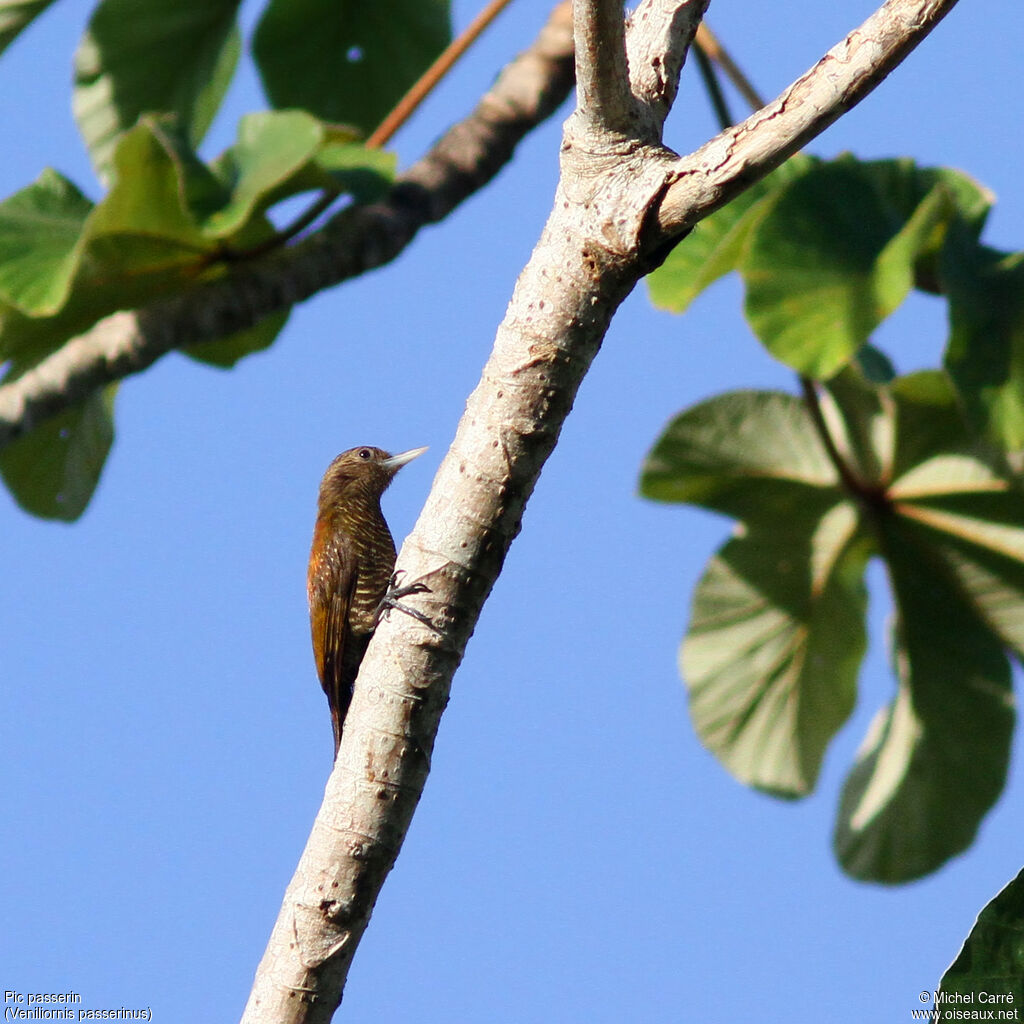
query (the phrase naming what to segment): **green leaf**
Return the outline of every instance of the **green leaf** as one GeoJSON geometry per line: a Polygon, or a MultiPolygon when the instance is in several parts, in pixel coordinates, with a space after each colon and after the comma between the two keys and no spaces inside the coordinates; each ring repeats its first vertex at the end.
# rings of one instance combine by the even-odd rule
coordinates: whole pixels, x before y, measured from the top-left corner
{"type": "Polygon", "coordinates": [[[113,407],[117,386],[111,385],[77,405],[44,422],[0,451],[0,474],[19,505],[32,514],[45,518],[73,521],[84,511],[96,487],[114,436],[113,407]]]}
{"type": "Polygon", "coordinates": [[[923,373],[901,378],[892,390],[898,409],[898,441],[895,458],[895,477],[888,491],[904,534],[912,534],[941,561],[959,593],[966,597],[989,631],[1024,661],[1024,491],[1020,481],[1005,468],[999,454],[965,431],[955,398],[943,374],[923,373]],[[924,447],[929,432],[934,442],[930,450],[924,447]]]}
{"type": "Polygon", "coordinates": [[[738,391],[713,398],[679,415],[669,423],[646,459],[641,474],[640,491],[644,496],[662,501],[694,503],[745,520],[767,501],[780,516],[813,508],[821,515],[836,501],[838,478],[803,403],[795,396],[778,392],[738,391]]]}
{"type": "Polygon", "coordinates": [[[803,402],[783,393],[737,392],[710,400],[679,416],[669,425],[647,458],[641,478],[641,493],[660,500],[688,501],[738,517],[743,531],[716,554],[698,585],[680,663],[689,691],[691,716],[699,736],[738,779],[780,795],[799,796],[813,789],[827,742],[852,710],[856,673],[865,648],[863,568],[867,553],[853,504],[845,500],[835,473],[803,402]]]}
{"type": "Polygon", "coordinates": [[[950,1006],[957,1007],[956,995],[969,996],[972,1003],[985,1009],[1014,1009],[1024,1004],[1024,869],[982,910],[958,955],[941,979],[940,992],[951,998],[937,1000],[939,1008],[950,1006]]]}
{"type": "Polygon", "coordinates": [[[1008,651],[1024,656],[1024,493],[1000,454],[967,432],[948,378],[940,372],[916,373],[879,386],[851,365],[817,394],[817,417],[794,396],[746,391],[714,398],[676,417],[658,440],[645,464],[640,487],[649,498],[693,503],[738,517],[737,535],[713,558],[698,586],[680,660],[695,726],[702,740],[740,780],[781,795],[800,796],[813,787],[827,743],[849,713],[864,642],[864,567],[872,553],[884,557],[894,591],[898,623],[895,646],[898,689],[894,703],[878,717],[844,789],[835,842],[842,865],[857,877],[889,882],[918,878],[966,847],[1003,786],[1013,722],[1008,651]]]}
{"type": "Polygon", "coordinates": [[[949,293],[951,330],[945,361],[974,426],[1012,451],[1024,448],[1024,253],[1004,254],[975,244],[968,230],[953,232],[942,265],[943,278],[949,293]]]}
{"type": "Polygon", "coordinates": [[[927,874],[970,846],[982,819],[1003,790],[1014,721],[1010,668],[999,637],[993,634],[967,596],[956,585],[942,561],[902,521],[886,522],[884,552],[898,608],[894,661],[900,683],[896,701],[876,718],[844,787],[834,839],[837,855],[844,869],[855,878],[888,883],[905,882],[927,874]]]}
{"type": "Polygon", "coordinates": [[[879,254],[875,264],[876,298],[882,313],[880,320],[894,312],[904,300],[914,286],[919,262],[925,253],[937,252],[946,233],[946,229],[955,212],[952,195],[943,185],[936,185],[920,202],[908,218],[879,254]]]}
{"type": "Polygon", "coordinates": [[[827,745],[853,709],[858,669],[866,646],[864,623],[866,596],[862,580],[866,550],[857,542],[858,524],[852,508],[846,503],[835,505],[814,530],[764,527],[764,523],[729,541],[710,563],[695,592],[690,626],[681,650],[680,667],[689,691],[691,716],[700,739],[740,781],[782,796],[802,796],[813,790],[827,745]]]}
{"type": "Polygon", "coordinates": [[[752,328],[773,355],[806,376],[824,380],[836,373],[868,340],[875,328],[901,304],[913,286],[936,292],[943,288],[939,264],[951,223],[963,223],[976,239],[991,203],[991,194],[961,173],[947,169],[919,169],[909,160],[863,163],[844,156],[830,163],[815,165],[764,200],[759,217],[750,222],[745,246],[736,258],[746,285],[745,311],[752,328]]]}
{"type": "Polygon", "coordinates": [[[894,405],[888,390],[877,386],[860,370],[862,354],[870,346],[865,346],[854,360],[818,392],[818,406],[833,443],[840,457],[856,479],[869,486],[876,485],[890,477],[894,455],[895,431],[894,405]]]}
{"type": "MultiPolygon", "coordinates": [[[[90,206],[71,185],[54,176],[42,179],[26,197],[19,195],[0,205],[0,253],[7,252],[9,258],[0,268],[0,359],[15,358],[22,373],[101,318],[120,309],[131,309],[220,273],[217,241],[203,233],[200,219],[225,206],[231,198],[230,188],[197,158],[172,119],[145,117],[119,139],[115,155],[115,181],[106,198],[83,217],[90,206]],[[79,219],[57,220],[49,249],[36,238],[37,251],[17,252],[21,215],[26,235],[36,231],[40,211],[65,213],[65,207],[79,219]],[[5,210],[15,226],[5,234],[5,210]]],[[[233,365],[241,356],[270,345],[284,320],[275,317],[248,332],[197,347],[193,356],[214,365],[233,365]]],[[[261,213],[249,216],[229,240],[254,243],[273,234],[273,226],[261,213]]],[[[316,130],[325,147],[335,144],[336,132],[316,130]]],[[[303,158],[305,168],[319,157],[307,152],[303,158]]],[[[327,170],[315,172],[327,181],[327,170]]]]}
{"type": "Polygon", "coordinates": [[[46,169],[34,183],[0,203],[0,299],[30,315],[47,315],[57,311],[66,300],[80,255],[83,227],[93,205],[70,181],[51,169],[46,169]]]}
{"type": "MultiPolygon", "coordinates": [[[[974,237],[979,237],[995,198],[994,193],[961,171],[946,167],[919,167],[908,157],[855,163],[870,178],[900,223],[909,219],[922,201],[937,189],[948,194],[961,222],[968,225],[974,237]]],[[[853,158],[847,155],[838,159],[853,163],[853,158]]]]}
{"type": "Polygon", "coordinates": [[[263,112],[246,116],[240,122],[237,142],[215,161],[213,169],[224,188],[230,189],[230,198],[206,218],[203,229],[209,237],[236,239],[277,202],[304,191],[324,190],[350,194],[359,202],[378,198],[391,184],[396,163],[395,155],[352,143],[352,133],[322,122],[301,110],[263,112]]]}
{"type": "Polygon", "coordinates": [[[875,384],[887,384],[895,378],[896,372],[892,363],[885,353],[870,344],[866,344],[856,353],[855,364],[864,378],[875,384]]]}
{"type": "MultiPolygon", "coordinates": [[[[0,358],[16,358],[22,371],[106,315],[121,309],[128,309],[192,284],[202,277],[216,244],[202,236],[188,201],[202,191],[196,184],[199,171],[180,150],[169,127],[148,118],[120,138],[116,154],[117,179],[105,199],[79,221],[80,235],[74,239],[75,215],[85,211],[85,203],[71,184],[53,178],[45,185],[52,195],[51,207],[70,214],[53,244],[34,284],[30,279],[32,260],[40,255],[26,252],[24,266],[16,259],[7,271],[7,279],[22,288],[9,305],[0,305],[0,358]],[[27,311],[13,305],[16,299],[27,311]]],[[[207,170],[202,186],[218,185],[207,170]]],[[[0,224],[0,249],[3,245],[3,232],[0,224]]]]}
{"type": "Polygon", "coordinates": [[[212,244],[207,242],[187,201],[187,172],[196,166],[184,163],[175,137],[166,125],[147,117],[120,137],[114,156],[114,185],[89,218],[88,231],[91,239],[107,236],[132,236],[141,248],[151,249],[174,261],[195,261],[205,249],[212,249],[212,244]]]}
{"type": "Polygon", "coordinates": [[[234,17],[240,0],[147,0],[143,5],[134,0],[101,0],[75,55],[74,114],[99,177],[106,179],[117,139],[145,113],[165,112],[176,114],[188,131],[191,144],[197,145],[211,123],[231,79],[241,45],[234,17]]]}
{"type": "Polygon", "coordinates": [[[284,187],[301,170],[307,167],[324,142],[324,130],[321,122],[302,110],[254,113],[243,117],[239,125],[238,141],[218,162],[218,170],[232,185],[230,201],[210,217],[205,226],[208,234],[223,237],[235,233],[255,214],[271,204],[277,191],[286,194],[284,187]]]}
{"type": "Polygon", "coordinates": [[[365,204],[374,202],[383,197],[392,184],[397,167],[397,154],[349,143],[329,142],[316,156],[316,165],[327,173],[339,191],[351,195],[357,203],[365,204]]]}
{"type": "Polygon", "coordinates": [[[803,156],[795,158],[697,226],[650,276],[649,285],[654,304],[681,313],[708,284],[735,268],[741,271],[746,286],[745,309],[752,328],[773,355],[805,376],[820,380],[831,378],[863,348],[874,329],[902,303],[912,286],[937,294],[952,292],[954,332],[947,363],[977,424],[1012,448],[1024,448],[1024,362],[1020,311],[1015,303],[1022,293],[1017,258],[989,252],[977,242],[994,199],[992,193],[959,171],[946,168],[918,168],[910,159],[861,162],[847,155],[826,164],[803,156]]]}
{"type": "Polygon", "coordinates": [[[0,54],[4,51],[25,28],[40,14],[49,7],[53,0],[0,0],[0,54]]]}
{"type": "Polygon", "coordinates": [[[236,333],[224,338],[187,347],[183,350],[186,354],[197,361],[222,368],[232,367],[241,359],[247,355],[264,350],[272,344],[287,321],[290,312],[286,311],[269,316],[251,328],[236,333]]]}
{"type": "Polygon", "coordinates": [[[985,450],[966,430],[947,379],[932,371],[899,379],[888,392],[894,405],[895,445],[891,461],[888,510],[874,518],[879,548],[886,561],[897,607],[895,666],[900,685],[896,701],[877,718],[845,786],[834,841],[842,865],[854,877],[897,883],[925,875],[967,847],[1004,784],[1013,720],[1009,665],[1004,649],[1024,653],[1024,495],[1001,464],[997,453],[985,450]]]}
{"type": "Polygon", "coordinates": [[[747,289],[744,309],[752,328],[773,355],[803,374],[820,379],[834,375],[868,339],[872,331],[901,301],[905,276],[896,282],[876,264],[900,227],[867,176],[847,160],[817,167],[785,187],[753,231],[742,269],[747,289]]]}
{"type": "Polygon", "coordinates": [[[819,161],[798,153],[766,178],[757,182],[726,205],[703,220],[674,248],[660,268],[652,272],[647,279],[651,301],[657,307],[680,313],[686,310],[698,294],[719,278],[736,269],[742,260],[752,229],[769,208],[769,200],[786,184],[816,165],[819,161]]]}
{"type": "Polygon", "coordinates": [[[271,0],[256,30],[253,48],[265,89],[275,108],[296,107],[308,110],[325,120],[354,124],[368,135],[444,48],[450,37],[448,0],[393,0],[389,4],[339,3],[334,0],[271,0]]]}

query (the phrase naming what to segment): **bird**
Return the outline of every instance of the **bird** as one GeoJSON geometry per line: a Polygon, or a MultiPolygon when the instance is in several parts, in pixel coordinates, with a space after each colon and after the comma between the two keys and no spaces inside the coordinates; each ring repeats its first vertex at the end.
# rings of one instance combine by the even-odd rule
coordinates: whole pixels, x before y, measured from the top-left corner
{"type": "Polygon", "coordinates": [[[399,598],[429,590],[421,582],[396,588],[394,570],[396,555],[394,541],[380,508],[381,497],[399,469],[428,450],[424,446],[392,455],[378,447],[362,446],[344,451],[329,464],[319,487],[316,519],[308,567],[307,586],[312,643],[317,672],[330,706],[336,759],[340,746],[342,730],[359,666],[383,611],[394,606],[431,625],[423,614],[398,604],[399,598]]]}

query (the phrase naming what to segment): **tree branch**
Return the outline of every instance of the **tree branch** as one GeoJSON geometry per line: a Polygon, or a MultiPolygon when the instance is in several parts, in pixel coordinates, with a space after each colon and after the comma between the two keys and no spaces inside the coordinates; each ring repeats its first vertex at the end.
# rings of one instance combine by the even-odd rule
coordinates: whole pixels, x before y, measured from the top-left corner
{"type": "Polygon", "coordinates": [[[576,48],[577,116],[590,127],[615,132],[629,132],[635,115],[634,101],[629,88],[626,57],[624,25],[621,0],[573,0],[574,30],[576,48]]]}
{"type": "Polygon", "coordinates": [[[658,224],[668,239],[690,229],[695,222],[733,198],[750,184],[775,168],[869,94],[927,35],[955,4],[957,0],[889,0],[771,103],[678,162],[676,173],[658,212],[658,224]]]}
{"type": "Polygon", "coordinates": [[[313,235],[289,249],[232,269],[225,277],[133,311],[119,312],[102,320],[13,381],[0,386],[0,447],[29,431],[33,426],[82,400],[98,388],[145,369],[171,350],[223,337],[246,328],[325,289],[388,262],[400,254],[424,225],[438,221],[490,180],[508,162],[521,138],[553,113],[569,93],[573,79],[573,52],[570,4],[560,2],[532,46],[508,65],[468,118],[452,127],[424,158],[402,175],[382,203],[343,210],[313,235]]]}
{"type": "Polygon", "coordinates": [[[657,141],[661,139],[661,127],[675,99],[680,74],[686,54],[710,0],[689,0],[681,3],[676,0],[642,0],[630,20],[627,49],[632,90],[637,100],[646,109],[650,123],[657,126],[657,141]]]}
{"type": "MultiPolygon", "coordinates": [[[[659,207],[679,179],[679,158],[638,138],[610,160],[600,119],[574,116],[567,122],[560,180],[549,221],[516,287],[492,351],[414,529],[403,545],[397,564],[409,579],[423,579],[431,592],[415,599],[443,631],[441,639],[409,616],[397,616],[378,627],[360,671],[335,768],[258,973],[242,1024],[328,1022],[339,1000],[349,966],[385,876],[395,860],[425,782],[440,716],[448,700],[451,678],[521,520],[523,510],[616,309],[661,252],[665,236],[658,228],[659,207]]],[[[682,163],[714,186],[673,193],[672,225],[679,232],[710,211],[723,193],[735,194],[833,121],[832,109],[812,104],[805,117],[786,109],[777,112],[792,137],[767,116],[749,124],[717,163],[705,154],[682,163]],[[728,162],[729,175],[719,170],[734,146],[757,155],[755,163],[728,162]]],[[[880,77],[874,66],[826,58],[787,92],[791,103],[803,102],[824,86],[854,102],[865,94],[864,79],[880,77]]],[[[904,55],[953,1],[891,0],[882,10],[900,9],[904,36],[897,49],[904,55]]],[[[577,13],[577,38],[593,39],[608,9],[584,2],[577,13]]],[[[600,70],[603,50],[592,45],[579,57],[580,80],[593,84],[600,70]]],[[[648,30],[672,38],[666,23],[678,9],[649,3],[648,30]]],[[[884,62],[889,49],[875,47],[876,60],[884,62]]]]}

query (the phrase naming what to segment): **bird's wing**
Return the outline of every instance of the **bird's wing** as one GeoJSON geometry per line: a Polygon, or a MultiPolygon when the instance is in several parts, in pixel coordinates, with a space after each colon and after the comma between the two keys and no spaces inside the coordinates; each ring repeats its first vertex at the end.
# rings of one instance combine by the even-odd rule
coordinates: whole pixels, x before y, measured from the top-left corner
{"type": "Polygon", "coordinates": [[[351,681],[346,678],[345,646],[349,639],[348,616],[358,576],[356,561],[352,547],[336,535],[334,539],[335,548],[329,551],[322,547],[313,546],[320,556],[311,561],[309,584],[311,635],[317,671],[330,706],[336,753],[340,743],[342,724],[351,699],[351,681]]]}
{"type": "Polygon", "coordinates": [[[352,572],[350,585],[344,593],[336,593],[331,596],[324,617],[324,648],[321,680],[327,695],[331,712],[336,754],[340,745],[342,725],[352,697],[352,681],[346,677],[346,643],[352,639],[347,623],[348,613],[355,587],[356,573],[352,572]]]}

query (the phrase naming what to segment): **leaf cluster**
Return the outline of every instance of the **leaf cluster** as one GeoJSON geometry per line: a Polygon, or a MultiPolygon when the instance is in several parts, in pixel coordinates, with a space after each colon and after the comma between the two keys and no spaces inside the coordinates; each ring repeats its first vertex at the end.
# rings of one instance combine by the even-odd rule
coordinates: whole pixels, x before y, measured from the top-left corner
{"type": "Polygon", "coordinates": [[[800,373],[803,395],[748,391],[722,395],[674,417],[652,449],[642,471],[641,492],[656,500],[696,504],[738,519],[735,535],[713,556],[698,585],[680,659],[695,727],[702,740],[739,780],[778,795],[796,798],[812,791],[828,745],[852,711],[866,639],[865,572],[870,558],[884,561],[896,610],[889,640],[897,693],[870,728],[843,788],[833,843],[843,868],[857,878],[896,883],[925,875],[968,846],[1005,781],[1014,717],[1009,656],[1024,657],[1024,496],[1013,451],[1024,443],[1024,322],[1014,286],[1019,257],[995,253],[979,241],[992,196],[958,171],[918,168],[908,160],[862,163],[848,156],[828,163],[800,155],[698,227],[649,281],[655,303],[681,311],[710,283],[735,268],[744,277],[746,318],[769,352],[800,373]],[[870,335],[915,286],[948,298],[951,326],[944,368],[897,378],[887,358],[869,344],[870,335]]]}
{"type": "MultiPolygon", "coordinates": [[[[75,55],[73,112],[99,178],[110,187],[96,202],[53,168],[0,204],[0,359],[6,382],[18,378],[106,315],[185,290],[225,274],[230,264],[279,240],[272,213],[280,202],[307,192],[363,204],[380,196],[394,177],[395,157],[360,143],[446,43],[449,34],[447,0],[377,6],[313,0],[271,0],[253,35],[253,55],[273,109],[243,116],[233,145],[210,161],[197,151],[230,85],[242,48],[235,0],[101,0],[75,55]]],[[[112,441],[114,386],[55,419],[42,423],[0,453],[0,474],[20,505],[37,515],[72,520],[85,511],[112,441]]],[[[287,318],[280,314],[247,331],[187,350],[194,359],[224,367],[271,344],[287,318]]],[[[49,3],[0,4],[0,52],[49,3]]]]}

